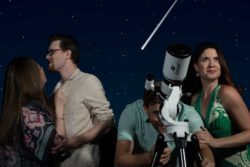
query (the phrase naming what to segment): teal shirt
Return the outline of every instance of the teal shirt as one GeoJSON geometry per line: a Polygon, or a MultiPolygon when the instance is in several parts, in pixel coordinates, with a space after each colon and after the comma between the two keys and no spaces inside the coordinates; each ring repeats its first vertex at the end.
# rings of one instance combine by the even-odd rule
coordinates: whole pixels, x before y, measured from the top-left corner
{"type": "MultiPolygon", "coordinates": [[[[126,106],[121,115],[120,118],[118,126],[118,140],[129,140],[134,142],[135,144],[135,148],[139,149],[139,152],[145,152],[151,150],[151,149],[155,143],[158,135],[158,133],[151,123],[150,123],[147,115],[144,111],[143,106],[143,101],[140,99],[126,106]]],[[[184,103],[181,102],[178,104],[180,108],[180,112],[177,118],[175,119],[180,121],[189,120],[189,130],[191,133],[202,130],[199,127],[204,126],[201,117],[197,113],[193,107],[184,104],[184,103]]],[[[167,143],[170,148],[174,149],[174,142],[169,142],[167,143]]]]}

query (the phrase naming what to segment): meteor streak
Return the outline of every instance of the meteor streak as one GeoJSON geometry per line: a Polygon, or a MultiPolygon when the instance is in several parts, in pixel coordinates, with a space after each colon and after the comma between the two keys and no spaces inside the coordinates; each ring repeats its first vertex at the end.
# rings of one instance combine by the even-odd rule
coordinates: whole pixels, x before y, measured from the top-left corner
{"type": "Polygon", "coordinates": [[[141,50],[145,50],[144,49],[147,45],[153,36],[159,28],[163,22],[170,12],[177,2],[179,0],[175,0],[168,10],[167,11],[163,17],[157,25],[153,31],[145,42],[141,48],[141,50]]]}

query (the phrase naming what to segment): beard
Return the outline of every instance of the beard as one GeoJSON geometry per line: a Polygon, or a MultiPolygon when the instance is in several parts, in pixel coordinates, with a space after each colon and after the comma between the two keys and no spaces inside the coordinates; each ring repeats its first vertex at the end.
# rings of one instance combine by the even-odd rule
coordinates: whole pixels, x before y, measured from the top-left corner
{"type": "Polygon", "coordinates": [[[53,63],[49,63],[48,66],[48,70],[51,72],[56,72],[55,68],[54,67],[53,63]]]}

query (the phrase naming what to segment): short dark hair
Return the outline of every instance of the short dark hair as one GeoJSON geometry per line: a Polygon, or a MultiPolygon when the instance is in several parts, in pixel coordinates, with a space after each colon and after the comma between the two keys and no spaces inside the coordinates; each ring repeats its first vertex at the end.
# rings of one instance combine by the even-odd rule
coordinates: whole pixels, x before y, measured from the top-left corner
{"type": "Polygon", "coordinates": [[[74,64],[78,64],[80,55],[80,50],[79,45],[77,41],[74,37],[67,35],[59,34],[55,34],[50,36],[48,41],[50,42],[48,43],[52,43],[54,41],[59,40],[60,42],[60,46],[62,50],[71,50],[72,54],[71,58],[74,64]]]}

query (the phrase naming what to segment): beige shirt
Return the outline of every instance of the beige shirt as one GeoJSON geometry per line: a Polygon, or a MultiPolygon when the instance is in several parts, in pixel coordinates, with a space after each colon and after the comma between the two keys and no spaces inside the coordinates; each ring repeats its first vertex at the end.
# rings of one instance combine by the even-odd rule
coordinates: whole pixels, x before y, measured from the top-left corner
{"type": "MultiPolygon", "coordinates": [[[[69,79],[65,82],[60,81],[56,86],[55,91],[62,86],[62,91],[65,95],[67,97],[67,101],[64,108],[64,119],[66,134],[69,137],[79,135],[85,132],[94,126],[97,122],[105,122],[111,125],[115,124],[114,123],[114,117],[113,112],[110,108],[110,104],[106,99],[104,90],[101,83],[98,78],[93,75],[86,73],[82,72],[78,69],[76,69],[69,79]]],[[[96,152],[89,156],[93,156],[93,161],[98,161],[99,150],[96,145],[90,148],[89,144],[83,146],[76,151],[65,161],[71,161],[72,158],[72,164],[68,162],[66,166],[73,165],[74,167],[81,166],[87,166],[84,162],[84,158],[87,158],[84,152],[89,151],[94,149],[96,152]],[[78,150],[81,149],[82,151],[78,150]]],[[[99,166],[90,163],[90,166],[99,166]]]]}

